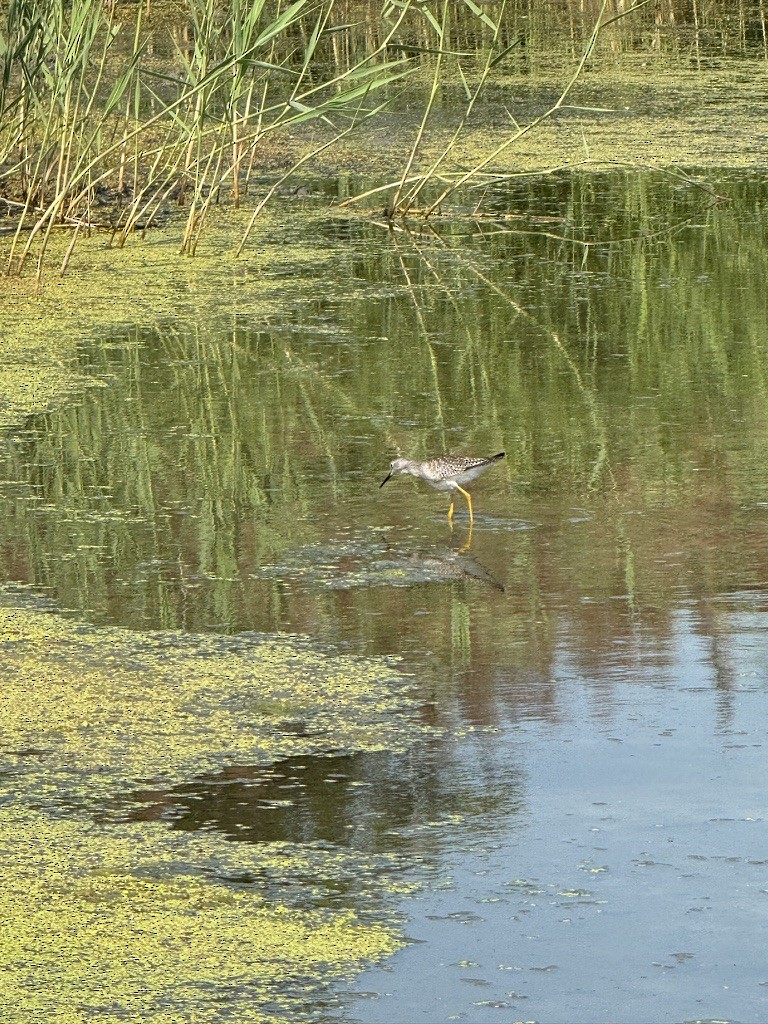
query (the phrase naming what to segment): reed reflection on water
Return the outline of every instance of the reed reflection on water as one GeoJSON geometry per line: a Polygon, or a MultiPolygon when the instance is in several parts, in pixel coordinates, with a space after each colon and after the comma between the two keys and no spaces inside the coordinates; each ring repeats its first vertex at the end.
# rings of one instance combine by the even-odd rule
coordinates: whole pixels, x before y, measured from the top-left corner
{"type": "MultiPolygon", "coordinates": [[[[94,340],[82,357],[108,387],[91,390],[79,405],[53,410],[7,440],[0,555],[4,578],[45,588],[65,607],[93,619],[137,627],[304,632],[371,652],[431,651],[453,666],[498,665],[548,676],[555,645],[566,636],[585,673],[595,673],[647,636],[663,651],[679,607],[702,607],[722,593],[759,589],[766,579],[766,404],[765,188],[751,178],[721,182],[734,206],[702,212],[700,198],[652,177],[578,175],[519,189],[499,199],[524,214],[558,216],[561,235],[598,237],[589,249],[529,228],[472,238],[446,233],[441,246],[357,225],[322,240],[338,249],[337,281],[306,282],[302,303],[279,324],[251,322],[224,300],[220,322],[143,325],[115,338],[94,340]],[[495,583],[484,588],[456,569],[455,554],[467,545],[466,517],[459,507],[451,534],[444,497],[406,480],[388,494],[377,487],[391,457],[506,449],[508,460],[477,483],[478,509],[470,554],[495,583]],[[625,243],[659,224],[686,221],[688,226],[669,236],[625,243]],[[427,564],[453,550],[452,574],[427,564]]],[[[701,619],[715,632],[716,614],[701,619]]]]}

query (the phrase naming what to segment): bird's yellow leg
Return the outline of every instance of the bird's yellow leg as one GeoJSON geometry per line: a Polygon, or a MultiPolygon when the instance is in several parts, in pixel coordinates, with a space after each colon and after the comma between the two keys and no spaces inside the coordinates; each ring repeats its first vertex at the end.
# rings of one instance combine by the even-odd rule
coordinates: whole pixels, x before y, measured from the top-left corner
{"type": "Polygon", "coordinates": [[[457,490],[466,498],[468,505],[470,520],[471,524],[473,521],[473,511],[471,497],[469,493],[461,487],[457,485],[457,490]]]}
{"type": "Polygon", "coordinates": [[[451,503],[449,508],[448,515],[449,522],[452,524],[453,515],[454,511],[454,504],[453,499],[451,499],[451,503]]]}

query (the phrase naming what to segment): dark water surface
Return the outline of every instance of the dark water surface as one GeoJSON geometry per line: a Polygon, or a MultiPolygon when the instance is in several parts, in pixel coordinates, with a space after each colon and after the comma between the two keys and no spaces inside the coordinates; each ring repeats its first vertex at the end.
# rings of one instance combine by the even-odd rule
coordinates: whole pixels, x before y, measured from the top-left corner
{"type": "Polygon", "coordinates": [[[318,254],[317,274],[296,275],[294,299],[278,319],[238,315],[238,293],[292,272],[279,258],[282,243],[303,230],[300,211],[255,269],[237,268],[214,324],[177,319],[91,339],[83,363],[101,381],[78,404],[40,416],[4,442],[0,526],[0,569],[5,579],[33,586],[87,620],[144,629],[298,631],[338,650],[401,656],[438,734],[409,753],[294,759],[268,769],[241,765],[170,791],[138,792],[130,816],[161,817],[184,829],[215,829],[238,841],[290,840],[404,852],[419,888],[398,905],[411,945],[342,994],[336,1018],[352,1021],[765,1021],[768,1017],[768,802],[766,786],[768,547],[768,184],[764,178],[709,175],[708,184],[729,201],[710,208],[708,195],[667,176],[558,176],[498,193],[496,221],[435,224],[438,233],[400,234],[330,216],[308,239],[318,254]],[[509,457],[474,484],[474,530],[460,504],[451,530],[445,497],[405,477],[378,489],[392,457],[502,451],[509,457]]]}

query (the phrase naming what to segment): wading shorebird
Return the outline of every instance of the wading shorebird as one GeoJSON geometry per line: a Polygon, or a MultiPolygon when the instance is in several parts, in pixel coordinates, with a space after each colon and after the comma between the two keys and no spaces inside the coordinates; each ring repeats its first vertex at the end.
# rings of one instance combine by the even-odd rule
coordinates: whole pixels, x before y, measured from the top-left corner
{"type": "Polygon", "coordinates": [[[471,497],[468,491],[462,486],[470,483],[496,462],[505,457],[505,451],[487,458],[478,458],[447,455],[422,461],[399,458],[390,463],[390,471],[380,485],[381,488],[396,474],[407,474],[421,479],[437,490],[451,491],[451,502],[447,517],[452,521],[454,506],[454,493],[458,491],[467,499],[470,521],[474,521],[471,497]]]}

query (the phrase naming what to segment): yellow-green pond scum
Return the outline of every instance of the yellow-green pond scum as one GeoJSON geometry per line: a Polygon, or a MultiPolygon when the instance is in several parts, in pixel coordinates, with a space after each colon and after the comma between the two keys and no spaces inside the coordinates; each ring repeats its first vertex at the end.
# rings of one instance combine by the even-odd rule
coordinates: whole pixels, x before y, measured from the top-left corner
{"type": "Polygon", "coordinates": [[[0,695],[6,799],[0,834],[4,870],[0,884],[4,1019],[119,1020],[217,1021],[222,1002],[242,1021],[279,1018],[280,1007],[295,1020],[328,979],[392,952],[400,942],[385,912],[385,889],[398,887],[395,862],[280,843],[251,846],[177,834],[161,823],[112,823],[97,812],[100,805],[140,780],[167,785],[228,764],[268,763],[286,756],[332,750],[369,750],[411,742],[419,731],[401,687],[407,682],[383,662],[322,654],[307,643],[267,638],[220,638],[90,627],[33,606],[19,607],[19,598],[5,594],[0,612],[2,651],[0,695]],[[355,892],[355,898],[327,907],[327,887],[355,892]],[[221,878],[247,868],[250,884],[233,887],[221,878]],[[285,727],[299,720],[307,729],[304,737],[285,727]]]}
{"type": "MultiPolygon", "coordinates": [[[[385,660],[354,658],[321,651],[310,641],[290,638],[198,636],[174,632],[142,633],[79,623],[20,589],[0,591],[0,695],[5,804],[0,823],[0,849],[4,868],[0,882],[0,998],[3,1021],[122,1022],[294,1021],[309,1016],[328,985],[395,951],[403,942],[387,908],[389,892],[401,888],[396,859],[287,843],[233,844],[211,834],[181,834],[162,822],[126,822],[102,808],[143,785],[163,788],[230,765],[267,765],[286,757],[405,748],[423,732],[406,677],[385,660]]],[[[204,322],[223,299],[247,315],[269,317],[281,309],[280,285],[258,284],[259,262],[276,256],[255,248],[246,260],[225,265],[212,250],[194,261],[174,260],[175,239],[161,232],[120,252],[107,249],[103,235],[84,240],[70,274],[62,280],[51,273],[38,290],[30,280],[3,282],[4,316],[0,378],[0,427],[11,432],[26,417],[76,394],[86,382],[76,363],[78,341],[129,323],[151,323],[170,317],[204,322]]],[[[297,275],[305,255],[283,246],[281,256],[297,275]]]]}
{"type": "Polygon", "coordinates": [[[296,894],[304,884],[306,905],[323,879],[356,878],[369,894],[376,890],[375,870],[362,859],[318,853],[302,858],[301,851],[289,846],[255,847],[176,835],[159,825],[96,826],[81,820],[62,821],[28,810],[5,810],[0,838],[4,867],[0,893],[0,944],[3,968],[0,983],[3,1021],[103,1022],[122,1021],[184,1022],[229,1020],[274,1022],[303,1019],[330,980],[349,975],[367,961],[392,953],[399,945],[393,926],[383,919],[362,921],[360,910],[297,907],[296,894]],[[245,869],[258,875],[259,883],[240,888],[222,882],[218,873],[245,869]]]}

